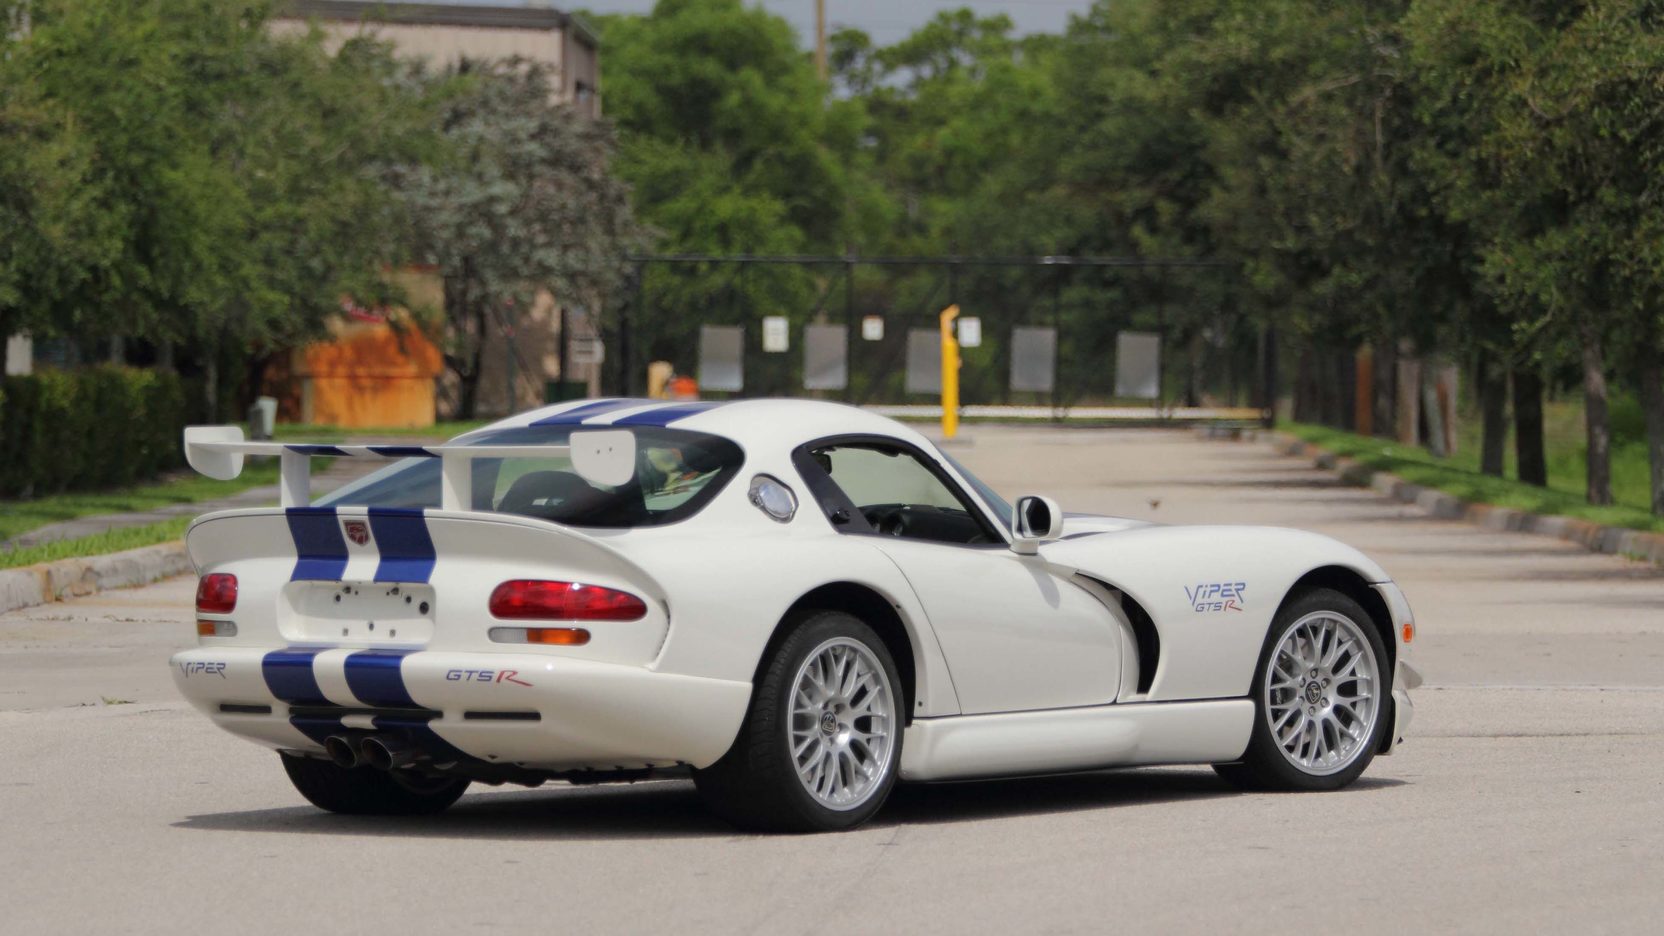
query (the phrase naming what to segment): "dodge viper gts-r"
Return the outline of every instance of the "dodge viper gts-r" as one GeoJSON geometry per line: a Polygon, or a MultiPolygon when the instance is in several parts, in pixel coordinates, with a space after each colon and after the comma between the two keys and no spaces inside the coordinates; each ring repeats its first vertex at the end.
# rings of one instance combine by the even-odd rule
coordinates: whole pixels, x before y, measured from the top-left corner
{"type": "Polygon", "coordinates": [[[1303,790],[1342,788],[1400,740],[1411,715],[1413,619],[1407,601],[1378,564],[1337,541],[1300,530],[1231,526],[1172,526],[1066,513],[1042,495],[1007,501],[915,430],[855,407],[794,399],[680,403],[609,398],[553,405],[432,446],[245,442],[238,427],[190,427],[184,437],[190,464],[210,477],[234,477],[249,454],[281,457],[282,507],[213,512],[191,525],[187,547],[198,571],[197,646],[172,658],[180,691],[223,729],[276,750],[297,790],[318,807],[343,813],[420,814],[449,807],[470,783],[599,782],[688,773],[713,811],[746,828],[789,830],[851,829],[876,813],[896,782],[1009,776],[1155,764],[1207,764],[1242,787],[1303,790]],[[314,502],[309,494],[311,457],[389,458],[390,464],[314,502]]]}

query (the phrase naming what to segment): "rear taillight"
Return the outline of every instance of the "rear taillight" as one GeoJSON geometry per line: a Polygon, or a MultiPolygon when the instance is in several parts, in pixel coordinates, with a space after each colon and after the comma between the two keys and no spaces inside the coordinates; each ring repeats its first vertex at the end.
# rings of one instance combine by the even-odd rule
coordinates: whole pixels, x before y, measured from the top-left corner
{"type": "Polygon", "coordinates": [[[490,597],[489,610],[495,618],[511,620],[551,620],[632,621],[641,619],[646,613],[646,605],[640,598],[625,592],[598,586],[556,581],[512,580],[498,585],[490,597]]]}
{"type": "Polygon", "coordinates": [[[229,614],[235,609],[238,597],[238,582],[234,575],[223,573],[215,573],[200,578],[196,599],[196,607],[199,612],[214,614],[229,614]]]}

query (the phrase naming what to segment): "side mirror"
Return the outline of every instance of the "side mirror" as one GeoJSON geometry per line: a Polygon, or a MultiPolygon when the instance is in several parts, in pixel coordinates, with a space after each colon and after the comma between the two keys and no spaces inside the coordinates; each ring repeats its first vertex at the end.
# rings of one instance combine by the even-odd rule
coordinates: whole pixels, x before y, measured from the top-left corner
{"type": "Polygon", "coordinates": [[[1031,495],[1018,498],[1015,505],[1012,522],[1012,549],[1019,554],[1030,555],[1037,553],[1040,543],[1059,539],[1062,534],[1064,517],[1056,501],[1048,497],[1031,495]]]}

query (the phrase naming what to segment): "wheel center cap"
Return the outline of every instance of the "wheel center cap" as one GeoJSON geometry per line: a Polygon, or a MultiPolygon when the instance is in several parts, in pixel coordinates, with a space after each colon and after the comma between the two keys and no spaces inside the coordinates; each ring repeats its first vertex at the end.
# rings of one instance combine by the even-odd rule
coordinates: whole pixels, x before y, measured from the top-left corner
{"type": "Polygon", "coordinates": [[[837,733],[839,726],[836,714],[830,711],[824,711],[820,717],[820,730],[827,735],[832,735],[837,733]]]}
{"type": "Polygon", "coordinates": [[[1308,683],[1305,689],[1304,696],[1308,704],[1315,705],[1321,702],[1323,697],[1322,687],[1320,683],[1314,680],[1308,683]]]}

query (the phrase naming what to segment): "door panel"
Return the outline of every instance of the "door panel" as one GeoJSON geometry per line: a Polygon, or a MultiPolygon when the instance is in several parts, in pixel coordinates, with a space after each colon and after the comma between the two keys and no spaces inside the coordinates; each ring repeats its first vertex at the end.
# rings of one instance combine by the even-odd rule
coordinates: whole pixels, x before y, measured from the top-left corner
{"type": "Polygon", "coordinates": [[[892,537],[874,537],[875,544],[895,561],[918,595],[940,644],[965,715],[1103,704],[1115,701],[1121,673],[1120,630],[1107,609],[1085,590],[1051,573],[1041,558],[1020,556],[1006,549],[961,547],[892,537]]]}

